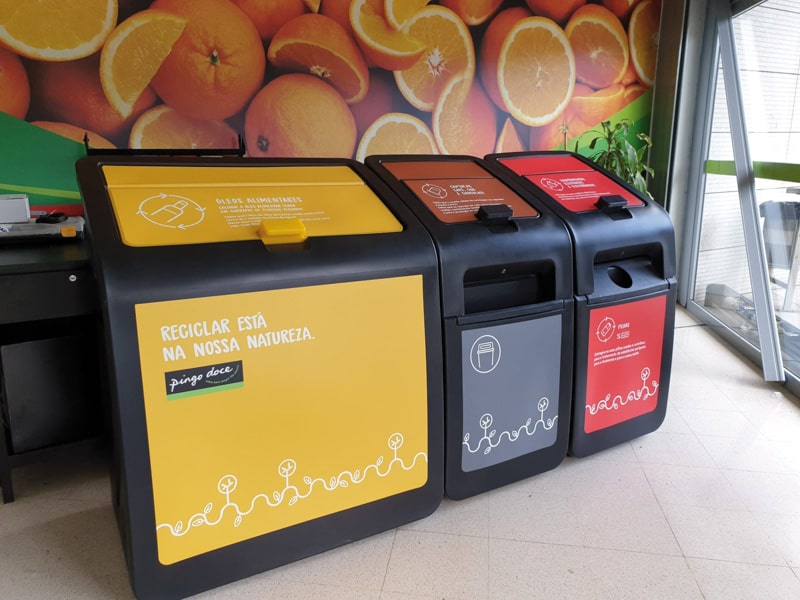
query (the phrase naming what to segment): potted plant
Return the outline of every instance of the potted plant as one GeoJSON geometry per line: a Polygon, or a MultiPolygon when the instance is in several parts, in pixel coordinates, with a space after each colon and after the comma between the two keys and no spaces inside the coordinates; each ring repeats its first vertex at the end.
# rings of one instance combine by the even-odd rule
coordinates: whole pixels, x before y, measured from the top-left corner
{"type": "Polygon", "coordinates": [[[612,125],[610,120],[603,121],[600,126],[585,133],[575,142],[575,150],[576,154],[585,135],[593,135],[589,144],[587,158],[631,184],[640,192],[652,198],[647,188],[647,177],[653,175],[654,171],[646,162],[647,153],[652,146],[652,139],[646,133],[637,133],[635,137],[643,143],[637,148],[629,140],[632,122],[628,119],[622,119],[612,125]]]}

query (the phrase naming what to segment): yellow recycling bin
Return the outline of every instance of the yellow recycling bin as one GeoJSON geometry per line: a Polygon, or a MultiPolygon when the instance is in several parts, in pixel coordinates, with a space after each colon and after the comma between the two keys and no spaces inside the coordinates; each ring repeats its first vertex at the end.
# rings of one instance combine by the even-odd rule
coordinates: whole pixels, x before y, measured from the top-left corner
{"type": "Polygon", "coordinates": [[[436,254],[430,237],[412,215],[374,175],[354,161],[150,157],[113,155],[85,157],[77,165],[78,179],[86,207],[105,326],[109,402],[113,440],[112,492],[133,588],[139,598],[184,597],[423,517],[436,510],[443,493],[443,414],[441,323],[436,254]]]}

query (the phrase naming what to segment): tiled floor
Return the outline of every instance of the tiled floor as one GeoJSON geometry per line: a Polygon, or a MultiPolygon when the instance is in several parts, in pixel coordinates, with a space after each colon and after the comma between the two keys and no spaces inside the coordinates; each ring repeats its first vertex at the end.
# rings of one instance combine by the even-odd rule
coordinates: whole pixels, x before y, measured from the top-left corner
{"type": "MultiPolygon", "coordinates": [[[[659,431],[586,459],[567,459],[555,470],[462,502],[447,501],[428,519],[196,596],[205,599],[458,599],[670,599],[800,599],[800,403],[780,388],[763,382],[753,367],[730,352],[706,329],[679,310],[668,416],[659,431]]],[[[29,467],[15,472],[17,502],[0,506],[0,599],[132,598],[109,498],[109,485],[99,457],[86,463],[29,467]]]]}

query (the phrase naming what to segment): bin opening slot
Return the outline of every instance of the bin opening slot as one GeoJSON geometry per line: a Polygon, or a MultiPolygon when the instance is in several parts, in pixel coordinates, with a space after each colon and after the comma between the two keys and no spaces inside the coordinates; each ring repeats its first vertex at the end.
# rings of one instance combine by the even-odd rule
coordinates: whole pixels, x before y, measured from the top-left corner
{"type": "Polygon", "coordinates": [[[647,264],[647,268],[661,278],[664,278],[664,254],[661,244],[655,243],[634,246],[615,248],[603,250],[597,253],[594,260],[595,268],[606,266],[610,267],[614,263],[622,261],[629,261],[637,258],[636,263],[647,264]]]}
{"type": "Polygon", "coordinates": [[[497,310],[547,302],[555,299],[555,273],[554,264],[547,262],[527,262],[479,267],[467,270],[464,277],[464,306],[465,314],[471,314],[493,310],[497,310]]]}

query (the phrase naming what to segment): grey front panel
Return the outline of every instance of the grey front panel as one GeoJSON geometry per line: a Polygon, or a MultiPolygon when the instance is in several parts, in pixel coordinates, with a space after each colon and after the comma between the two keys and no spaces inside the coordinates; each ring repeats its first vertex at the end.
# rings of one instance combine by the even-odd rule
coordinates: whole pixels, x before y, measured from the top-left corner
{"type": "Polygon", "coordinates": [[[462,332],[463,432],[462,439],[462,471],[468,472],[494,465],[551,446],[556,442],[557,434],[561,355],[562,315],[555,315],[526,321],[466,330],[462,332]]]}

